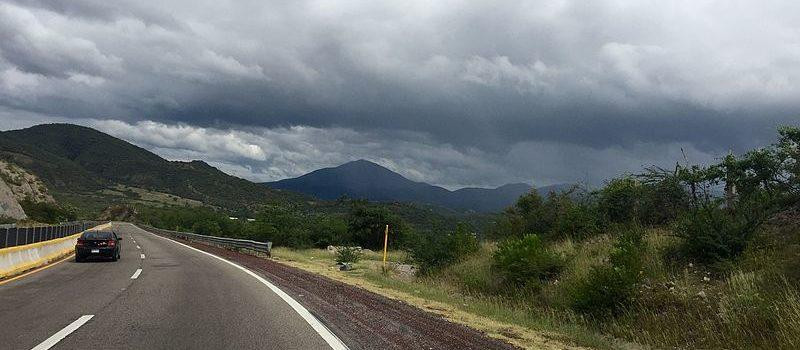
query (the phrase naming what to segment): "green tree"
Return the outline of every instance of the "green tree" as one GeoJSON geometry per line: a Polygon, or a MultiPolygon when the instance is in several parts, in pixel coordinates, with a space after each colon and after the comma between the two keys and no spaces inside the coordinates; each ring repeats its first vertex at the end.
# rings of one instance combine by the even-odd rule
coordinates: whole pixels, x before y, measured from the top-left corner
{"type": "Polygon", "coordinates": [[[406,228],[404,223],[398,216],[394,215],[383,206],[373,205],[363,202],[355,202],[352,207],[348,215],[348,233],[353,242],[365,248],[374,249],[383,249],[384,234],[386,225],[389,225],[391,234],[395,242],[402,244],[404,240],[404,236],[406,228]]]}
{"type": "Polygon", "coordinates": [[[643,186],[635,177],[629,175],[613,179],[603,188],[598,192],[598,207],[605,220],[610,223],[628,223],[635,220],[642,204],[643,186]]]}

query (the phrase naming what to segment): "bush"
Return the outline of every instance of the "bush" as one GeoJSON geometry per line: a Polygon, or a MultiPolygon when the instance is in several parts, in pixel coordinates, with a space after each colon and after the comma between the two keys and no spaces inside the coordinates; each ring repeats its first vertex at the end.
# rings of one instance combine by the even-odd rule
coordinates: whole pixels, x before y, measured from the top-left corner
{"type": "Polygon", "coordinates": [[[580,312],[597,316],[602,316],[616,312],[627,303],[633,293],[634,289],[633,281],[627,277],[629,276],[609,266],[602,265],[592,267],[588,277],[571,290],[572,308],[580,312]]]}
{"type": "Polygon", "coordinates": [[[345,263],[354,263],[358,262],[361,258],[362,254],[361,248],[359,247],[346,246],[342,246],[337,248],[336,258],[336,262],[344,264],[345,263]]]}
{"type": "Polygon", "coordinates": [[[557,218],[549,235],[550,238],[571,238],[579,240],[585,239],[596,235],[599,230],[597,214],[593,207],[588,203],[582,203],[570,201],[564,203],[564,204],[557,218]]]}
{"type": "Polygon", "coordinates": [[[348,234],[347,222],[343,219],[338,217],[331,217],[323,216],[315,219],[310,225],[310,234],[309,239],[312,246],[319,248],[324,248],[330,245],[340,245],[348,243],[352,241],[348,234]]]}
{"type": "Polygon", "coordinates": [[[4,215],[0,215],[0,224],[12,224],[17,222],[17,220],[13,218],[4,215]]]}
{"type": "Polygon", "coordinates": [[[588,276],[570,290],[571,306],[577,311],[596,316],[603,316],[618,313],[629,303],[634,294],[636,285],[641,280],[641,271],[643,264],[643,250],[646,249],[643,239],[643,230],[638,227],[632,227],[624,231],[614,245],[609,257],[609,264],[593,266],[588,276]]]}
{"type": "Polygon", "coordinates": [[[683,239],[681,250],[685,256],[700,262],[711,263],[734,259],[743,252],[758,226],[760,220],[747,214],[735,215],[728,209],[712,204],[692,210],[683,215],[675,224],[675,234],[683,239]]]}
{"type": "Polygon", "coordinates": [[[650,225],[661,225],[668,224],[676,220],[683,211],[689,208],[689,195],[681,180],[677,175],[677,171],[668,171],[657,167],[647,168],[643,174],[636,175],[643,183],[642,204],[637,216],[640,223],[650,225]]]}
{"type": "Polygon", "coordinates": [[[438,276],[445,281],[450,281],[462,290],[470,293],[493,294],[497,294],[499,290],[503,289],[499,279],[491,269],[492,261],[491,246],[487,245],[482,247],[480,253],[474,254],[460,261],[449,266],[441,271],[438,276]]]}
{"type": "Polygon", "coordinates": [[[389,224],[390,234],[395,238],[392,242],[404,243],[406,227],[405,223],[397,216],[384,207],[358,201],[354,203],[348,215],[347,222],[347,230],[352,242],[365,248],[374,249],[383,249],[385,227],[389,224]]]}
{"type": "Polygon", "coordinates": [[[77,214],[74,208],[66,206],[60,206],[52,203],[44,202],[36,202],[29,199],[26,199],[19,202],[29,219],[39,222],[51,224],[55,224],[59,222],[72,221],[77,220],[77,214]]]}
{"type": "Polygon", "coordinates": [[[555,277],[564,268],[564,261],[558,256],[547,250],[538,235],[532,234],[519,239],[510,239],[500,244],[493,256],[493,269],[507,283],[519,287],[523,287],[536,285],[541,281],[555,277]]]}
{"type": "Polygon", "coordinates": [[[551,192],[544,198],[534,190],[520,197],[514,206],[507,209],[496,223],[490,235],[495,238],[503,239],[511,237],[520,238],[529,233],[534,232],[539,233],[541,238],[548,240],[566,238],[584,239],[595,235],[598,231],[598,217],[594,205],[588,197],[575,195],[579,189],[576,187],[569,190],[560,192],[551,192]]]}
{"type": "Polygon", "coordinates": [[[470,254],[477,252],[479,248],[478,242],[474,234],[470,232],[469,227],[465,224],[459,223],[454,231],[443,234],[438,234],[429,232],[423,233],[411,233],[408,244],[406,249],[409,254],[410,259],[418,266],[419,273],[424,275],[440,268],[458,261],[470,254]]]}
{"type": "Polygon", "coordinates": [[[219,223],[211,220],[204,220],[195,223],[192,227],[192,231],[197,234],[204,235],[215,236],[219,236],[222,231],[220,227],[219,223]]]}
{"type": "Polygon", "coordinates": [[[640,208],[643,191],[643,187],[641,183],[631,176],[625,176],[611,180],[603,189],[598,192],[598,207],[605,220],[611,223],[627,223],[631,222],[635,219],[640,208]]]}

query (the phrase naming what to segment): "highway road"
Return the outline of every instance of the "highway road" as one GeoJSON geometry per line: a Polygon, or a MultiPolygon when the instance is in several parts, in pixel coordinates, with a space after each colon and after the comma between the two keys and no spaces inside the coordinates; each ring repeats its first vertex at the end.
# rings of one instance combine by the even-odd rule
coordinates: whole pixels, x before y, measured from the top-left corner
{"type": "Polygon", "coordinates": [[[114,229],[124,237],[121,260],[117,262],[97,262],[77,263],[71,258],[41,271],[0,285],[0,349],[44,349],[50,346],[54,349],[326,349],[343,345],[330,332],[320,331],[321,324],[299,304],[291,305],[264,280],[255,274],[192,248],[142,230],[130,224],[114,224],[114,229]]]}

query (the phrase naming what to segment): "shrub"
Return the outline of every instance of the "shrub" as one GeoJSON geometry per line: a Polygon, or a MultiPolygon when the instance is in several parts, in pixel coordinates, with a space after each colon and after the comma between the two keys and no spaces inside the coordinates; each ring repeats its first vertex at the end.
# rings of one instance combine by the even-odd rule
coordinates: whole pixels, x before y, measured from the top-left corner
{"type": "Polygon", "coordinates": [[[636,225],[622,228],[617,241],[614,246],[609,256],[609,263],[616,269],[624,272],[624,273],[638,276],[643,266],[644,260],[644,250],[647,248],[644,241],[644,230],[640,227],[636,225]]]}
{"type": "Polygon", "coordinates": [[[453,264],[442,270],[438,277],[451,282],[463,290],[471,293],[496,294],[500,286],[499,280],[492,271],[492,247],[489,245],[484,245],[481,249],[480,253],[471,255],[458,262],[453,264]]]}
{"type": "Polygon", "coordinates": [[[701,262],[710,263],[719,262],[732,259],[740,255],[744,250],[758,225],[758,221],[748,215],[733,215],[729,210],[713,205],[708,205],[689,211],[677,220],[674,230],[676,234],[684,240],[681,249],[683,255],[701,262]]]}
{"type": "Polygon", "coordinates": [[[646,249],[643,239],[643,230],[637,226],[624,230],[615,244],[609,257],[609,263],[592,267],[589,275],[570,290],[571,306],[577,311],[596,316],[603,316],[616,313],[623,309],[630,301],[635,291],[636,284],[640,281],[643,262],[643,250],[646,249]]]}
{"type": "Polygon", "coordinates": [[[74,208],[67,206],[60,206],[52,203],[44,202],[36,202],[30,199],[26,199],[19,202],[27,216],[32,220],[39,222],[51,224],[67,221],[73,221],[77,219],[77,214],[74,208]]]}
{"type": "Polygon", "coordinates": [[[458,223],[455,230],[448,235],[448,244],[451,248],[453,259],[458,260],[470,254],[476,253],[479,249],[479,243],[475,235],[469,228],[469,226],[463,223],[458,223]]]}
{"type": "Polygon", "coordinates": [[[523,287],[535,285],[541,281],[555,277],[564,268],[564,261],[557,255],[547,250],[538,235],[532,234],[519,239],[510,239],[500,244],[493,256],[493,270],[502,277],[505,282],[514,286],[523,287]]]}
{"type": "Polygon", "coordinates": [[[419,273],[424,275],[440,268],[458,261],[470,254],[477,252],[479,248],[478,241],[465,224],[459,223],[454,231],[443,234],[439,234],[428,232],[410,234],[406,248],[412,261],[417,264],[419,273]]]}
{"type": "Polygon", "coordinates": [[[587,278],[570,291],[572,302],[572,308],[580,312],[597,316],[602,316],[616,311],[626,304],[629,299],[632,295],[634,290],[633,281],[628,278],[629,276],[609,266],[602,265],[600,266],[593,266],[587,278]]]}
{"type": "Polygon", "coordinates": [[[322,216],[315,219],[310,225],[310,234],[309,238],[312,245],[319,248],[324,248],[330,245],[339,245],[349,243],[352,241],[348,234],[347,227],[347,223],[343,218],[322,216]]]}
{"type": "Polygon", "coordinates": [[[598,231],[598,216],[596,212],[594,203],[586,196],[576,194],[580,189],[575,187],[570,190],[558,192],[551,192],[544,198],[534,190],[520,197],[515,205],[507,209],[497,221],[490,235],[495,238],[503,239],[511,237],[520,238],[529,233],[534,232],[539,233],[541,238],[548,240],[567,238],[583,239],[595,235],[598,231]]]}
{"type": "Polygon", "coordinates": [[[643,174],[636,175],[641,180],[643,185],[642,202],[641,207],[637,215],[640,223],[651,225],[661,225],[668,224],[676,220],[683,211],[689,208],[689,195],[685,187],[677,175],[677,171],[668,171],[657,167],[647,168],[643,174]]]}
{"type": "Polygon", "coordinates": [[[17,222],[17,220],[13,218],[4,215],[0,215],[0,224],[12,224],[17,222]]]}
{"type": "Polygon", "coordinates": [[[625,176],[611,180],[603,189],[598,192],[598,207],[604,218],[611,223],[627,223],[631,222],[637,217],[637,213],[640,209],[643,191],[642,184],[631,176],[625,176]]]}
{"type": "Polygon", "coordinates": [[[204,220],[195,223],[192,227],[192,231],[197,234],[215,236],[219,236],[222,231],[220,227],[219,223],[211,220],[204,220]]]}
{"type": "Polygon", "coordinates": [[[599,230],[596,210],[588,203],[582,203],[570,201],[565,203],[553,226],[553,228],[549,236],[552,238],[571,238],[579,240],[585,239],[594,236],[599,230]]]}
{"type": "Polygon", "coordinates": [[[337,248],[336,259],[335,259],[337,263],[354,263],[358,262],[361,258],[362,254],[361,248],[359,247],[346,246],[342,246],[337,248]]]}

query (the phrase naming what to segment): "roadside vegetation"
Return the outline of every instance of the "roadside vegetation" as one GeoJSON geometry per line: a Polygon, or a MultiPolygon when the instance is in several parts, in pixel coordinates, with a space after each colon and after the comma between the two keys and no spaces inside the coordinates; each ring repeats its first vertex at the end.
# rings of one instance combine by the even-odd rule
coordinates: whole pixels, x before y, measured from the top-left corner
{"type": "MultiPolygon", "coordinates": [[[[595,191],[577,187],[563,192],[541,195],[533,191],[484,225],[438,221],[425,225],[412,224],[384,205],[348,200],[346,210],[335,213],[320,213],[284,206],[264,207],[252,215],[254,220],[234,220],[210,208],[177,208],[143,211],[142,219],[155,226],[212,235],[226,235],[274,242],[278,258],[350,283],[370,285],[395,296],[434,301],[460,312],[477,317],[473,325],[520,345],[531,344],[518,339],[536,338],[527,331],[579,345],[606,348],[623,347],[633,343],[658,348],[800,348],[800,137],[800,129],[784,127],[774,145],[739,155],[729,155],[710,165],[677,164],[672,169],[646,168],[641,173],[619,176],[595,191]],[[386,223],[391,227],[392,269],[384,273],[377,263],[386,223]],[[323,249],[329,246],[361,246],[366,252],[359,256],[337,256],[323,249]],[[335,260],[354,262],[354,269],[346,272],[335,270],[335,260]],[[503,325],[490,329],[480,323],[487,319],[503,325]]],[[[469,324],[469,316],[461,315],[451,317],[469,324]]]]}
{"type": "Polygon", "coordinates": [[[53,203],[41,201],[34,201],[30,199],[26,199],[19,202],[24,211],[28,216],[28,221],[50,224],[55,224],[62,222],[75,221],[78,217],[76,211],[76,209],[68,205],[60,205],[53,203]]]}

